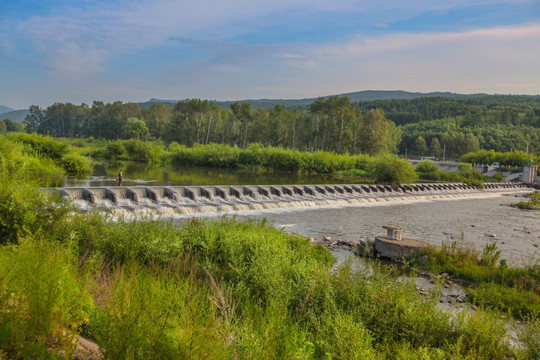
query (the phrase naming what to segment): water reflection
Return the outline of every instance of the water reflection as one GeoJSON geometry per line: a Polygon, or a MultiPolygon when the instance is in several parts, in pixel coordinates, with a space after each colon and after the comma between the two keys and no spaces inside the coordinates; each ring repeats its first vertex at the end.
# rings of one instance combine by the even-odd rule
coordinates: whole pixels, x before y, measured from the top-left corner
{"type": "Polygon", "coordinates": [[[92,175],[82,179],[78,179],[74,177],[67,177],[63,185],[64,187],[77,186],[116,186],[116,177],[121,168],[124,174],[124,186],[149,185],[189,186],[202,185],[267,185],[272,184],[276,185],[293,184],[346,184],[363,182],[364,179],[355,177],[342,177],[326,175],[304,174],[298,174],[257,169],[230,169],[187,166],[180,168],[173,168],[169,166],[155,166],[132,162],[102,162],[95,165],[92,175]]]}

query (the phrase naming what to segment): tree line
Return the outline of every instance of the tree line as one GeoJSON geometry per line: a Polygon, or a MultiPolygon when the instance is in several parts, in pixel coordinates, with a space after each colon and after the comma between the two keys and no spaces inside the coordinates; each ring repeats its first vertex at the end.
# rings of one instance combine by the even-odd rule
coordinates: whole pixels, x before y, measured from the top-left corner
{"type": "Polygon", "coordinates": [[[223,109],[213,102],[199,99],[189,99],[178,101],[173,107],[160,103],[141,109],[138,104],[117,102],[112,103],[94,102],[92,106],[66,103],[57,103],[45,109],[35,106],[30,107],[30,113],[24,121],[26,131],[55,137],[119,139],[156,139],[188,146],[214,143],[235,146],[244,149],[254,142],[267,146],[281,147],[309,151],[325,151],[341,153],[355,153],[376,154],[386,152],[391,153],[396,152],[401,138],[400,132],[392,121],[388,120],[381,109],[372,109],[365,113],[355,109],[348,98],[340,97],[332,97],[327,99],[319,99],[311,104],[309,111],[289,110],[278,104],[270,111],[263,108],[254,109],[247,103],[233,103],[229,108],[223,109]]]}
{"type": "Polygon", "coordinates": [[[30,113],[24,121],[25,131],[57,137],[90,137],[108,139],[152,139],[178,143],[188,146],[213,143],[235,146],[244,149],[254,143],[270,146],[310,151],[324,151],[357,154],[377,154],[387,152],[411,155],[457,158],[466,153],[486,149],[502,152],[517,150],[540,153],[540,96],[495,96],[452,98],[439,97],[396,100],[368,101],[353,103],[346,97],[318,98],[306,108],[290,108],[277,104],[270,110],[261,107],[254,109],[248,102],[234,102],[224,109],[221,103],[197,99],[184,99],[174,104],[160,103],[142,104],[116,102],[112,103],[94,102],[91,107],[85,104],[56,103],[43,110],[37,106],[30,106],[30,113]]]}

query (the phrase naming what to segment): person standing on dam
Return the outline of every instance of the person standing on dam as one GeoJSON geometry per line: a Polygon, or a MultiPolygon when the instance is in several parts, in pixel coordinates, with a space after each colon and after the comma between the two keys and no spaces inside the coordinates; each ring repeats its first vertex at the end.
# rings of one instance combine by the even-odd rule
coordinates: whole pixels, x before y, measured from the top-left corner
{"type": "Polygon", "coordinates": [[[118,184],[118,186],[121,186],[123,182],[123,171],[121,168],[120,171],[116,179],[116,180],[118,184]]]}

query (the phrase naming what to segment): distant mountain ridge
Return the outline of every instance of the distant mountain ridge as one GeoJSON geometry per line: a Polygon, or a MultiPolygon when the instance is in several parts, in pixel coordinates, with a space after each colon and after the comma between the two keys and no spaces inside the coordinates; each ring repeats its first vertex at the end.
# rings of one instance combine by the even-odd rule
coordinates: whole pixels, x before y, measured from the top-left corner
{"type": "Polygon", "coordinates": [[[21,110],[15,110],[3,113],[0,113],[0,121],[1,119],[5,119],[7,118],[15,122],[22,122],[26,116],[26,115],[30,113],[30,111],[25,109],[21,110]]]}
{"type": "MultiPolygon", "coordinates": [[[[322,96],[320,97],[326,99],[332,96],[347,97],[353,102],[384,100],[411,99],[425,97],[441,97],[452,98],[475,97],[488,96],[488,94],[481,93],[473,94],[462,94],[447,92],[430,92],[426,93],[418,92],[411,92],[399,90],[365,90],[354,92],[322,96]]],[[[313,98],[291,99],[254,99],[238,100],[239,103],[248,103],[254,108],[263,107],[269,109],[273,108],[276,104],[280,104],[286,107],[307,107],[319,97],[311,97],[313,98]]],[[[175,104],[179,100],[164,100],[153,98],[145,103],[141,103],[141,107],[147,107],[157,103],[175,104]]],[[[236,101],[225,101],[211,100],[222,107],[228,107],[236,101]]]]}
{"type": "Polygon", "coordinates": [[[0,105],[0,115],[4,113],[10,112],[15,110],[11,108],[3,105],[0,105]]]}

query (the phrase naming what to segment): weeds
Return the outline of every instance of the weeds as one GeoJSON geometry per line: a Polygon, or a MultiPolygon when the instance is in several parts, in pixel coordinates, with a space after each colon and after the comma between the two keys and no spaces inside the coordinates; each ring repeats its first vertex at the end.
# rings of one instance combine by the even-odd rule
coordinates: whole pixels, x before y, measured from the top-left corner
{"type": "Polygon", "coordinates": [[[56,358],[60,349],[69,354],[73,351],[79,327],[88,323],[88,313],[92,306],[92,301],[85,289],[85,280],[77,274],[77,259],[70,244],[62,246],[45,240],[28,237],[21,240],[21,244],[0,247],[0,347],[12,358],[56,358]]]}
{"type": "Polygon", "coordinates": [[[465,247],[461,242],[452,242],[451,244],[443,243],[440,249],[428,248],[421,256],[428,254],[430,261],[425,267],[436,273],[448,273],[462,279],[471,281],[476,284],[469,292],[468,300],[474,303],[510,313],[514,317],[521,318],[538,313],[540,309],[540,264],[535,264],[519,268],[509,267],[505,261],[500,259],[501,252],[497,247],[495,243],[486,245],[481,253],[473,249],[465,247]]]}

